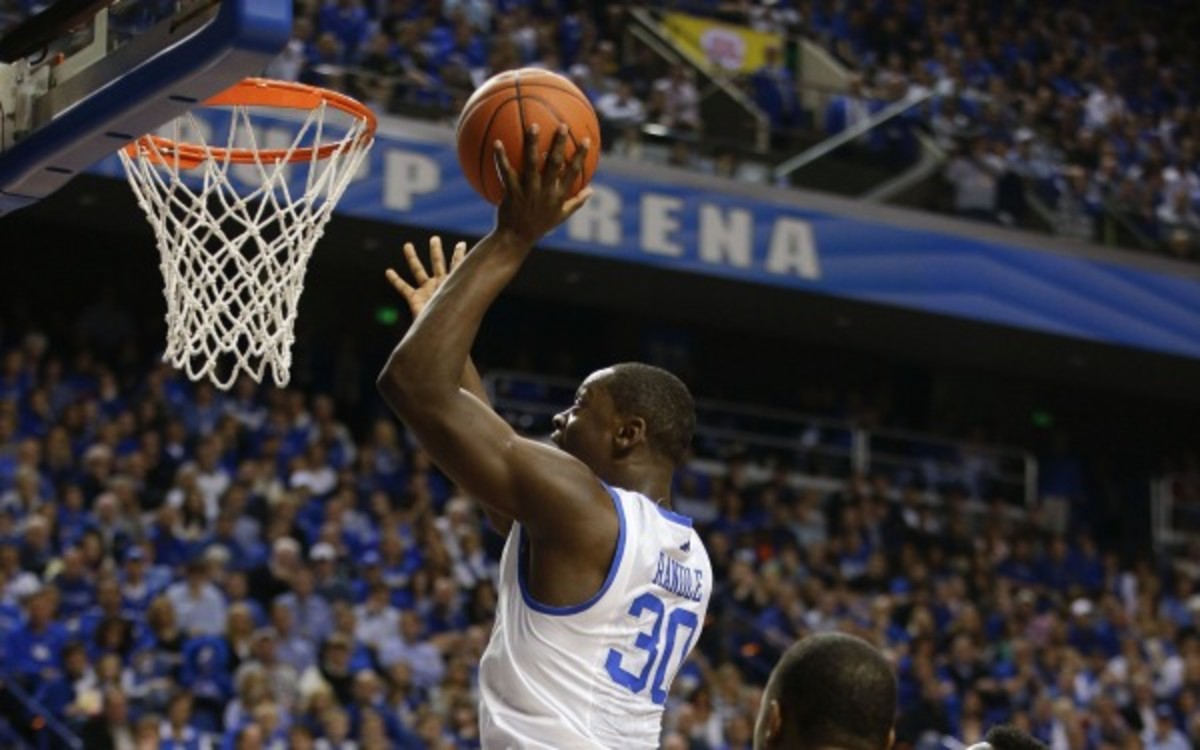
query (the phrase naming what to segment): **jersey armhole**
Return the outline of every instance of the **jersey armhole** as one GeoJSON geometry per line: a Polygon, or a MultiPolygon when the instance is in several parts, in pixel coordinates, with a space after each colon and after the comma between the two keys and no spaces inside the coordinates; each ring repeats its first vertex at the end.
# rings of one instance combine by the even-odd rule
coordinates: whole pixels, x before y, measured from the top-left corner
{"type": "Polygon", "coordinates": [[[526,606],[539,613],[554,616],[567,616],[582,613],[589,609],[602,598],[611,586],[619,570],[624,553],[626,538],[626,520],[623,504],[613,487],[602,482],[612,501],[617,514],[619,524],[617,545],[605,580],[599,590],[582,603],[568,606],[552,606],[537,601],[529,590],[527,582],[527,560],[526,551],[527,541],[523,527],[519,524],[515,524],[518,537],[517,577],[522,598],[526,606]]]}

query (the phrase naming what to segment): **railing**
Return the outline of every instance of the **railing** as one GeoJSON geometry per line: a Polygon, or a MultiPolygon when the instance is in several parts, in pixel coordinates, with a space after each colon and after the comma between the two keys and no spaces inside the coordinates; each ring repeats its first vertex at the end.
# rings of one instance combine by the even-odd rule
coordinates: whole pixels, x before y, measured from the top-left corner
{"type": "Polygon", "coordinates": [[[837,133],[796,155],[780,163],[774,170],[774,176],[777,181],[787,180],[793,173],[833,152],[837,149],[862,137],[877,128],[923,104],[933,98],[934,94],[931,90],[915,96],[907,96],[889,104],[877,112],[837,133]]]}
{"type": "MultiPolygon", "coordinates": [[[[745,458],[747,478],[753,481],[767,478],[771,466],[781,460],[793,467],[798,485],[824,480],[832,487],[853,476],[885,475],[896,485],[910,483],[936,494],[957,489],[973,500],[1004,499],[1021,508],[1037,503],[1038,464],[1030,452],[1005,446],[975,444],[919,433],[857,426],[849,422],[786,411],[698,399],[694,450],[700,465],[721,474],[727,456],[734,453],[745,458]]],[[[489,374],[484,380],[497,411],[517,429],[532,436],[546,436],[552,431],[551,417],[573,401],[577,383],[569,380],[515,372],[500,371],[489,374]]]]}
{"type": "Polygon", "coordinates": [[[0,671],[0,708],[16,730],[34,747],[40,750],[83,750],[84,746],[81,739],[31,695],[19,682],[4,671],[0,671]]]}
{"type": "Polygon", "coordinates": [[[886,203],[934,177],[944,166],[948,158],[946,152],[938,146],[932,137],[922,132],[916,132],[915,136],[919,144],[920,153],[917,161],[910,167],[894,177],[879,184],[860,196],[861,200],[871,203],[886,203]]]}
{"type": "Polygon", "coordinates": [[[1200,574],[1200,487],[1189,486],[1186,479],[1176,475],[1167,475],[1154,478],[1150,486],[1152,537],[1156,554],[1163,560],[1169,559],[1174,566],[1188,569],[1194,574],[1200,574]]]}

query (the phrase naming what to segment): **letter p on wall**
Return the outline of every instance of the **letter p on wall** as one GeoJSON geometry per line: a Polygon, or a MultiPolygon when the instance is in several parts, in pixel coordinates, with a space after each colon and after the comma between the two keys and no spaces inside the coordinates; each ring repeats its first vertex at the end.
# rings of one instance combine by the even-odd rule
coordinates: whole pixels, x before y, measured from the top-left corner
{"type": "Polygon", "coordinates": [[[385,153],[384,168],[384,190],[383,203],[386,208],[398,211],[412,211],[414,196],[431,193],[440,187],[442,181],[439,164],[433,159],[416,153],[394,149],[385,153]]]}

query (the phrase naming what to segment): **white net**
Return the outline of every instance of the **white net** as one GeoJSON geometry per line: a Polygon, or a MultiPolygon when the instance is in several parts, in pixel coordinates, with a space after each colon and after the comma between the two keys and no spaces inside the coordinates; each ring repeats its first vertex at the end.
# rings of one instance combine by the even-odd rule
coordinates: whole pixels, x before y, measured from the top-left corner
{"type": "MultiPolygon", "coordinates": [[[[254,107],[242,106],[204,110],[205,118],[190,112],[169,125],[168,137],[177,144],[191,144],[183,156],[168,143],[148,138],[139,139],[136,153],[119,152],[129,180],[153,228],[165,283],[167,342],[163,358],[195,380],[208,377],[216,386],[227,390],[243,373],[262,383],[268,366],[277,387],[289,383],[294,327],[308,260],[339,198],[359,168],[372,143],[366,122],[321,101],[302,122],[285,123],[298,129],[289,147],[260,150],[254,107]],[[351,121],[344,127],[327,127],[327,114],[351,121]],[[253,157],[240,165],[229,155],[234,148],[253,157]],[[198,153],[206,157],[198,164],[190,163],[186,153],[198,153]],[[221,158],[211,158],[214,139],[221,158]]],[[[267,131],[267,139],[291,132],[286,128],[267,131]]]]}

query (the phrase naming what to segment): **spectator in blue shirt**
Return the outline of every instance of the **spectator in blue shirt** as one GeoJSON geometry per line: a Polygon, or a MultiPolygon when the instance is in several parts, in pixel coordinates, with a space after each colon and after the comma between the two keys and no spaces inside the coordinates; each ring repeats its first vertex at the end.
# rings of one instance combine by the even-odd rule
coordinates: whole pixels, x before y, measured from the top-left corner
{"type": "Polygon", "coordinates": [[[346,708],[350,722],[350,734],[361,739],[364,733],[364,722],[370,722],[372,715],[376,716],[382,721],[389,746],[399,748],[412,748],[421,747],[420,740],[406,729],[386,703],[386,695],[378,674],[372,669],[364,669],[354,673],[353,684],[353,702],[346,708]]]}
{"type": "Polygon", "coordinates": [[[63,670],[61,675],[44,683],[34,697],[54,715],[65,718],[69,723],[76,726],[80,725],[87,716],[86,705],[80,699],[84,694],[97,689],[96,677],[89,664],[87,650],[84,644],[78,641],[70,641],[64,644],[62,651],[63,670]]]}
{"type": "Polygon", "coordinates": [[[356,52],[366,40],[370,25],[370,18],[361,0],[330,0],[323,5],[318,15],[318,24],[321,31],[331,33],[340,41],[342,49],[346,50],[346,58],[340,62],[352,62],[356,52]]]}
{"type": "Polygon", "coordinates": [[[201,733],[193,723],[193,697],[188,691],[180,691],[172,695],[167,707],[166,714],[159,726],[159,741],[158,750],[211,750],[212,745],[207,736],[201,733]]]}
{"type": "Polygon", "coordinates": [[[321,642],[333,631],[333,614],[329,603],[315,591],[312,570],[303,564],[295,573],[292,580],[292,590],[277,599],[291,612],[297,634],[315,643],[321,642]]]}
{"type": "Polygon", "coordinates": [[[458,585],[452,577],[445,576],[435,579],[431,598],[421,610],[430,635],[463,630],[469,623],[467,619],[458,585]]]}
{"type": "Polygon", "coordinates": [[[1146,728],[1143,732],[1141,737],[1145,750],[1191,750],[1192,744],[1184,734],[1178,728],[1172,707],[1165,703],[1160,703],[1155,710],[1155,720],[1153,725],[1146,728]]]}
{"type": "Polygon", "coordinates": [[[190,544],[177,532],[180,522],[178,509],[165,502],[157,511],[153,525],[149,529],[149,541],[153,547],[155,561],[161,565],[174,568],[184,564],[191,553],[190,544]]]}
{"type": "Polygon", "coordinates": [[[79,485],[67,484],[62,486],[58,494],[57,541],[60,547],[66,547],[75,545],[79,543],[86,530],[92,526],[93,520],[85,507],[85,498],[79,485]]]}
{"type": "Polygon", "coordinates": [[[61,651],[68,638],[68,632],[65,626],[56,620],[56,607],[57,593],[52,586],[45,586],[28,596],[24,603],[26,614],[25,622],[9,635],[6,644],[6,668],[33,687],[61,675],[61,651]]]}
{"type": "Polygon", "coordinates": [[[179,684],[190,692],[195,700],[196,722],[208,732],[217,729],[221,724],[227,703],[233,697],[232,674],[230,667],[230,656],[225,640],[219,637],[208,635],[201,635],[191,639],[185,644],[179,684]]]}
{"type": "Polygon", "coordinates": [[[85,565],[82,553],[78,548],[73,547],[63,551],[61,571],[54,577],[54,583],[59,592],[59,615],[65,619],[74,620],[93,605],[96,599],[95,585],[90,574],[85,565]]]}
{"type": "Polygon", "coordinates": [[[152,582],[149,572],[144,548],[140,546],[131,546],[125,554],[124,564],[119,573],[120,579],[120,590],[124,606],[132,610],[145,612],[153,598],[161,591],[160,586],[152,582]]]}
{"type": "Polygon", "coordinates": [[[799,111],[795,80],[783,60],[780,49],[773,45],[767,47],[764,52],[764,63],[752,74],[751,83],[755,102],[769,118],[773,128],[781,130],[796,127],[799,111]]]}
{"type": "Polygon", "coordinates": [[[392,637],[384,641],[379,650],[379,661],[386,669],[398,662],[406,663],[410,669],[414,686],[422,688],[431,688],[439,684],[445,672],[445,665],[442,653],[433,643],[425,639],[425,629],[420,617],[415,611],[402,612],[399,632],[392,637]]]}
{"type": "Polygon", "coordinates": [[[105,619],[121,620],[127,623],[132,634],[142,620],[139,610],[127,606],[121,596],[120,583],[111,575],[104,575],[96,585],[96,602],[79,617],[78,632],[85,642],[94,640],[97,626],[105,619]]]}
{"type": "Polygon", "coordinates": [[[279,660],[293,667],[300,674],[316,662],[316,649],[313,642],[299,634],[295,629],[292,609],[279,597],[271,604],[270,615],[271,626],[275,633],[279,660]]]}

